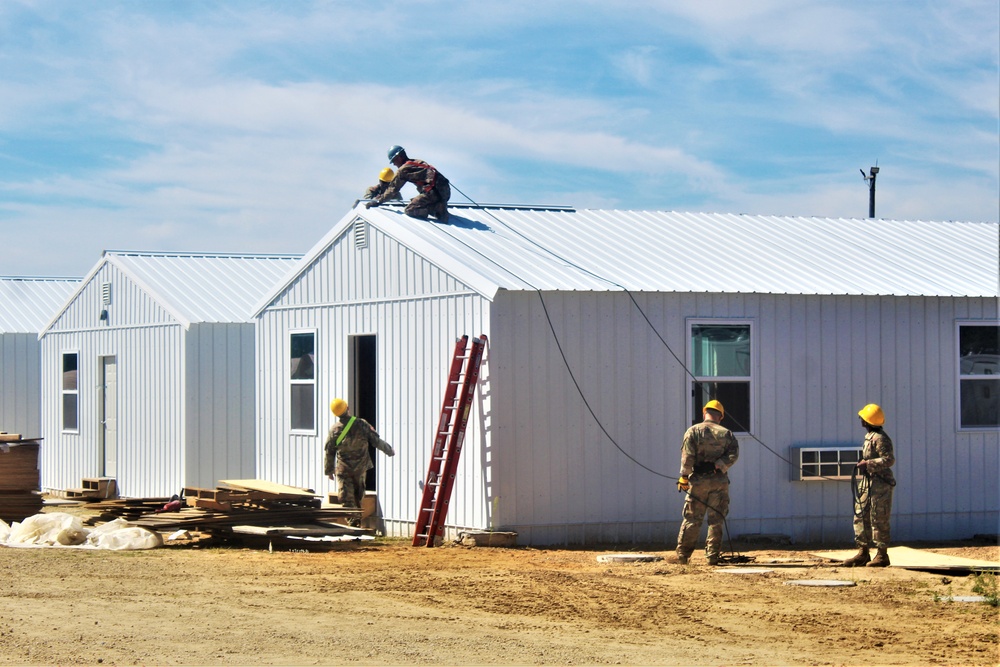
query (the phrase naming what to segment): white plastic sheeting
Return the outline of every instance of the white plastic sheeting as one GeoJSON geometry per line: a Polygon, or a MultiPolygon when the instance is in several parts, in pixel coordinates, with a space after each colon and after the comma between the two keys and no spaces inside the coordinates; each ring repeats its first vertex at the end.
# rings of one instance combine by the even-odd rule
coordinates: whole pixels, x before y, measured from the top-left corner
{"type": "Polygon", "coordinates": [[[15,547],[71,547],[116,550],[136,550],[162,547],[163,541],[159,534],[140,527],[131,526],[124,520],[119,518],[92,529],[85,527],[79,517],[64,513],[53,513],[35,514],[9,526],[0,519],[0,545],[15,547]]]}

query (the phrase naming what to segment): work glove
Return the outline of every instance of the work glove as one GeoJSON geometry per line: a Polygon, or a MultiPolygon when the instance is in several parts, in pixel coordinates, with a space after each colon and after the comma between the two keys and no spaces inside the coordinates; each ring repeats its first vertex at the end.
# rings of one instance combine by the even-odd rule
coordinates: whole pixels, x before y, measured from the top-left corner
{"type": "Polygon", "coordinates": [[[365,205],[366,209],[370,209],[370,208],[379,206],[380,204],[381,203],[376,200],[371,200],[365,203],[365,205]]]}
{"type": "Polygon", "coordinates": [[[681,476],[677,481],[677,486],[678,492],[686,492],[690,490],[691,486],[689,481],[687,477],[681,476]]]}

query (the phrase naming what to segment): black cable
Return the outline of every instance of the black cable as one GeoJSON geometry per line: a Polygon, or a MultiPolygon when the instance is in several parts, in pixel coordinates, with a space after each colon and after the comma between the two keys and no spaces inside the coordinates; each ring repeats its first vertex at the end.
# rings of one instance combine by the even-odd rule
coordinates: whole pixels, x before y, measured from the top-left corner
{"type": "MultiPolygon", "coordinates": [[[[486,208],[481,206],[452,182],[450,187],[505,228],[564,263],[577,269],[597,279],[617,287],[627,294],[634,306],[669,353],[700,390],[706,383],[699,380],[688,367],[678,356],[656,328],[631,291],[623,285],[587,269],[561,256],[505,223],[486,208]]],[[[541,289],[454,236],[449,234],[452,238],[495,264],[534,289],[538,295],[548,324],[566,369],[581,399],[599,427],[608,439],[624,456],[643,469],[655,475],[672,480],[678,479],[652,469],[640,462],[622,448],[604,426],[587,399],[574,374],[563,349],[546,306],[541,289]]],[[[730,420],[748,436],[776,457],[792,466],[797,465],[770,447],[736,419],[730,415],[730,420]]],[[[722,514],[706,502],[688,492],[687,496],[692,498],[705,505],[707,510],[722,514]]],[[[733,552],[731,535],[726,518],[723,515],[723,523],[730,542],[730,551],[733,552]]],[[[832,481],[841,481],[823,476],[814,476],[832,481]]],[[[745,556],[735,556],[735,559],[745,559],[745,556]]],[[[804,469],[799,465],[800,472],[804,469]]]]}

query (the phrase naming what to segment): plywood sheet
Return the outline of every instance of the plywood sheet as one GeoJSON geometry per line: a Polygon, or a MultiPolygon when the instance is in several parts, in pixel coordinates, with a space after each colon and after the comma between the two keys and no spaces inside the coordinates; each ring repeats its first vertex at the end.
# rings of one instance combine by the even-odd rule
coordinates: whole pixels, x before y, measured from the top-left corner
{"type": "Polygon", "coordinates": [[[263,480],[249,479],[243,480],[220,480],[220,484],[233,488],[277,494],[286,495],[294,495],[306,497],[315,497],[317,494],[305,489],[275,483],[263,480]]]}
{"type": "MultiPolygon", "coordinates": [[[[899,546],[901,547],[890,547],[888,551],[891,567],[897,567],[905,569],[930,570],[957,570],[980,571],[1000,571],[1000,562],[984,560],[977,560],[941,554],[923,550],[899,546]]],[[[842,561],[851,557],[856,553],[856,549],[835,551],[812,552],[812,555],[836,561],[842,561]]]]}

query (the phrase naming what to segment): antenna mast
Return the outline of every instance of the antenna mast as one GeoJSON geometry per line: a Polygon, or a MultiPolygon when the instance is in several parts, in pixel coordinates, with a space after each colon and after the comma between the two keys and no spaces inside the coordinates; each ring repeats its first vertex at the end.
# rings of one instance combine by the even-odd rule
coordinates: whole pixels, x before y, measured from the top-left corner
{"type": "Polygon", "coordinates": [[[867,177],[863,169],[861,171],[863,178],[869,185],[869,218],[875,219],[875,197],[876,177],[879,172],[878,166],[874,166],[870,168],[870,173],[867,177]]]}

